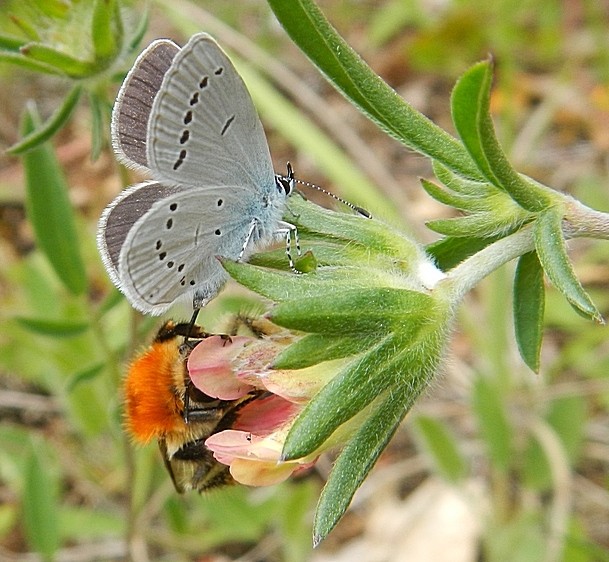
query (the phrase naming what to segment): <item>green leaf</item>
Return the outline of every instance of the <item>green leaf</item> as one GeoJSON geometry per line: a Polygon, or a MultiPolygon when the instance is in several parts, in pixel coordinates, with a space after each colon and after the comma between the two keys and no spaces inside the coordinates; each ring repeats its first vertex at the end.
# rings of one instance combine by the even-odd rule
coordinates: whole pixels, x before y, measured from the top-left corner
{"type": "Polygon", "coordinates": [[[74,374],[68,380],[66,384],[66,390],[68,393],[73,391],[77,387],[81,384],[95,379],[98,375],[102,373],[106,366],[103,362],[98,364],[74,374]]]}
{"type": "Polygon", "coordinates": [[[539,372],[540,358],[540,353],[543,335],[543,325],[545,298],[545,289],[543,279],[543,271],[536,252],[530,252],[520,257],[515,273],[513,305],[515,336],[520,354],[525,363],[535,372],[539,372]]]}
{"type": "Polygon", "coordinates": [[[78,102],[82,93],[82,87],[77,84],[68,94],[64,99],[62,104],[51,116],[46,122],[37,127],[19,141],[7,149],[7,153],[15,155],[21,154],[37,146],[50,139],[60,128],[64,126],[70,117],[78,102]]]}
{"type": "MultiPolygon", "coordinates": [[[[550,427],[554,429],[568,457],[571,466],[576,465],[581,455],[582,447],[585,441],[585,432],[587,416],[587,407],[586,400],[580,396],[568,396],[558,398],[552,401],[549,410],[545,416],[550,427]]],[[[523,459],[523,471],[527,484],[541,490],[549,490],[552,486],[552,477],[553,467],[547,452],[533,434],[523,459]]]]}
{"type": "Polygon", "coordinates": [[[334,291],[322,295],[286,301],[275,307],[270,314],[270,318],[274,323],[288,328],[307,332],[344,335],[378,334],[379,337],[390,331],[398,329],[410,331],[417,330],[433,307],[433,301],[430,296],[419,292],[385,287],[334,291]]]}
{"type": "Polygon", "coordinates": [[[20,53],[10,52],[0,52],[0,63],[7,63],[16,65],[31,71],[39,72],[48,74],[61,75],[62,73],[59,69],[51,65],[26,57],[20,53]]]}
{"type": "Polygon", "coordinates": [[[0,33],[0,49],[17,52],[19,52],[20,48],[26,43],[23,39],[11,36],[3,35],[5,34],[0,33]]]}
{"type": "Polygon", "coordinates": [[[381,79],[338,34],[312,0],[296,0],[289,2],[282,0],[269,0],[270,5],[278,19],[290,36],[305,53],[320,69],[332,84],[384,130],[407,146],[416,150],[471,178],[479,178],[480,174],[459,142],[399,97],[394,90],[381,79]]]}
{"type": "MultiPolygon", "coordinates": [[[[68,195],[68,188],[52,148],[45,143],[29,151],[23,155],[26,183],[26,205],[28,217],[32,224],[38,246],[46,256],[64,285],[74,294],[83,294],[87,288],[87,281],[85,269],[80,253],[73,211],[68,195]]],[[[23,118],[22,133],[25,136],[35,129],[38,123],[38,116],[33,106],[28,106],[23,118]]]]}
{"type": "Polygon", "coordinates": [[[56,321],[33,318],[17,317],[16,320],[24,327],[34,333],[46,336],[57,337],[71,337],[79,335],[87,331],[90,326],[88,322],[62,321],[56,321]]]}
{"type": "Polygon", "coordinates": [[[84,78],[92,75],[99,69],[95,63],[76,58],[68,54],[47,45],[39,43],[29,43],[21,48],[21,53],[32,60],[36,61],[55,68],[64,74],[72,78],[84,78]]]}
{"type": "Polygon", "coordinates": [[[335,462],[332,471],[320,496],[315,516],[313,531],[313,542],[316,547],[334,528],[348,507],[355,493],[374,465],[392,437],[408,409],[400,395],[396,396],[391,392],[384,395],[382,401],[375,404],[370,416],[348,443],[335,462]]]}
{"type": "Polygon", "coordinates": [[[94,48],[95,60],[99,63],[107,63],[111,62],[119,51],[122,41],[123,30],[118,3],[114,0],[96,0],[93,11],[92,26],[92,39],[94,48]]]}
{"type": "Polygon", "coordinates": [[[424,446],[431,458],[438,472],[447,480],[452,483],[457,483],[465,476],[466,470],[465,462],[458,449],[456,440],[445,424],[431,417],[421,415],[416,418],[415,425],[423,441],[424,446]]]}
{"type": "Polygon", "coordinates": [[[426,251],[436,264],[442,271],[446,271],[459,264],[465,259],[483,249],[498,239],[498,237],[478,237],[472,236],[454,237],[450,236],[442,239],[427,246],[426,251]]]}
{"type": "Polygon", "coordinates": [[[135,30],[129,39],[127,50],[130,53],[139,47],[139,45],[148,29],[148,26],[150,17],[151,3],[146,3],[143,8],[145,10],[143,14],[140,13],[139,19],[135,30]]]}
{"type": "Polygon", "coordinates": [[[542,266],[546,274],[552,283],[565,297],[571,305],[585,316],[603,324],[602,316],[582,286],[574,271],[567,254],[567,250],[562,227],[563,211],[561,207],[553,207],[539,214],[535,224],[534,236],[537,253],[542,266]]]}
{"type": "Polygon", "coordinates": [[[433,170],[436,178],[452,191],[464,195],[485,198],[497,193],[498,188],[487,182],[475,181],[462,176],[450,170],[436,161],[433,161],[433,170]]]}
{"type": "Polygon", "coordinates": [[[505,473],[509,468],[511,460],[511,432],[499,391],[484,377],[480,377],[475,381],[472,394],[473,408],[477,416],[480,432],[484,439],[489,456],[495,467],[505,473]]]}
{"type": "Polygon", "coordinates": [[[39,447],[34,445],[25,466],[23,493],[23,522],[28,543],[32,549],[38,552],[47,560],[51,560],[60,543],[58,520],[57,484],[52,475],[53,471],[46,465],[46,461],[41,458],[41,452],[39,447]]]}
{"type": "Polygon", "coordinates": [[[420,179],[421,183],[426,192],[434,199],[439,202],[457,209],[473,212],[487,210],[489,205],[486,199],[479,196],[457,194],[449,192],[436,184],[425,179],[420,179]]]}
{"type": "Polygon", "coordinates": [[[437,233],[447,236],[459,237],[462,236],[470,238],[486,238],[495,237],[501,234],[504,236],[508,234],[522,223],[517,217],[498,217],[494,211],[487,212],[479,212],[475,214],[446,219],[439,219],[426,222],[426,226],[437,233]]]}
{"type": "Polygon", "coordinates": [[[451,110],[454,124],[466,148],[484,177],[493,184],[507,191],[518,204],[529,211],[539,211],[552,203],[553,198],[538,184],[524,180],[511,166],[496,137],[490,113],[490,94],[492,82],[492,65],[489,60],[472,66],[458,81],[451,96],[451,110]]]}

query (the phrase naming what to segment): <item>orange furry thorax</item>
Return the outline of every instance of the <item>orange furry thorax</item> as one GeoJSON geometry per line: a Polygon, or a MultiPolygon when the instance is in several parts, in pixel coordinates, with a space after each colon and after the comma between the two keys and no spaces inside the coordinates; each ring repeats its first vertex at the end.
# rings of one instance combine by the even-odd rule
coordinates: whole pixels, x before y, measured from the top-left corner
{"type": "Polygon", "coordinates": [[[169,433],[183,431],[187,428],[183,418],[184,373],[185,367],[175,340],[156,342],[132,362],[124,383],[126,426],[135,440],[144,443],[156,438],[164,437],[169,433]]]}

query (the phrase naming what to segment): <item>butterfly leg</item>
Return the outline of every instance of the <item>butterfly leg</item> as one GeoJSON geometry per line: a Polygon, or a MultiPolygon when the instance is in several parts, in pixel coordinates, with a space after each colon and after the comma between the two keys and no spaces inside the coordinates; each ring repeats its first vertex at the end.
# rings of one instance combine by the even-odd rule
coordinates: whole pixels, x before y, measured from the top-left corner
{"type": "Polygon", "coordinates": [[[291,252],[292,246],[292,237],[293,237],[298,256],[301,256],[301,251],[297,226],[280,220],[276,234],[281,235],[285,235],[286,243],[286,253],[288,260],[290,269],[296,273],[302,273],[295,268],[295,267],[291,252]]]}
{"type": "Polygon", "coordinates": [[[255,230],[259,223],[258,219],[253,219],[251,223],[243,245],[241,250],[238,256],[236,261],[241,261],[246,250],[249,244],[255,230]]]}

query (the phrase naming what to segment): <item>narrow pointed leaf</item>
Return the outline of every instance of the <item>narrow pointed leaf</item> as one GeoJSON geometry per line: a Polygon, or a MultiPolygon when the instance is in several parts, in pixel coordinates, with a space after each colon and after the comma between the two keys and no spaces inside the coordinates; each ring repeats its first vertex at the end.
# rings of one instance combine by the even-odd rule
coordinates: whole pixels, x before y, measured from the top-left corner
{"type": "Polygon", "coordinates": [[[537,219],[534,232],[536,249],[542,266],[546,274],[554,286],[562,293],[572,306],[578,310],[585,316],[599,322],[603,322],[602,316],[582,286],[574,271],[568,256],[562,226],[563,211],[559,206],[540,213],[537,219]]]}
{"type": "Polygon", "coordinates": [[[42,124],[33,130],[18,142],[7,149],[7,153],[15,155],[23,153],[50,139],[67,122],[76,106],[82,93],[82,87],[79,85],[73,88],[64,99],[62,105],[42,124]]]}
{"type": "Polygon", "coordinates": [[[26,57],[20,53],[10,52],[0,52],[0,63],[5,63],[14,64],[28,70],[48,74],[61,75],[62,73],[59,69],[51,65],[26,57]]]}
{"type": "Polygon", "coordinates": [[[116,0],[96,0],[93,12],[92,25],[92,37],[95,56],[95,60],[99,62],[110,62],[118,52],[122,39],[122,24],[116,0]]]}
{"type": "Polygon", "coordinates": [[[501,396],[497,389],[484,377],[479,377],[475,382],[472,393],[473,409],[478,419],[479,429],[486,445],[489,457],[497,469],[506,472],[512,460],[511,435],[512,431],[508,422],[501,396]]]}
{"type": "Polygon", "coordinates": [[[23,513],[23,524],[29,546],[42,555],[44,559],[51,560],[60,544],[59,528],[58,521],[57,487],[51,472],[40,457],[41,453],[33,448],[25,466],[22,507],[23,513]]]}
{"type": "Polygon", "coordinates": [[[435,160],[433,164],[433,170],[436,178],[452,191],[460,194],[485,198],[497,193],[498,188],[487,182],[477,181],[469,179],[450,170],[435,160]]]}
{"type": "Polygon", "coordinates": [[[423,441],[424,446],[431,458],[438,472],[447,480],[452,483],[456,483],[465,476],[466,468],[465,461],[458,448],[456,439],[450,432],[446,425],[438,420],[427,416],[418,416],[415,423],[419,434],[423,441]]]}
{"type": "Polygon", "coordinates": [[[479,174],[468,155],[459,142],[407,103],[371,69],[335,30],[312,0],[296,0],[288,3],[283,0],[269,0],[270,5],[278,19],[291,37],[305,53],[322,71],[331,83],[384,130],[407,146],[443,163],[448,167],[461,172],[468,177],[478,178],[479,174]]]}
{"type": "Polygon", "coordinates": [[[437,233],[447,236],[459,237],[460,236],[480,238],[484,238],[496,236],[499,234],[507,235],[523,222],[516,217],[510,217],[501,221],[494,212],[479,212],[475,214],[446,219],[439,219],[426,222],[426,226],[437,233]]]}
{"type": "Polygon", "coordinates": [[[348,507],[354,495],[376,462],[397,429],[407,410],[399,396],[386,393],[382,401],[374,405],[370,416],[352,438],[334,463],[333,469],[320,496],[314,520],[313,535],[313,543],[316,547],[334,528],[348,507]]]}
{"type": "Polygon", "coordinates": [[[0,49],[11,51],[18,53],[20,48],[27,42],[25,40],[16,37],[4,35],[5,34],[0,33],[0,49]]]}
{"type": "Polygon", "coordinates": [[[94,366],[76,373],[69,378],[66,383],[66,392],[71,392],[76,389],[79,385],[94,379],[102,373],[106,367],[106,363],[99,363],[94,366]]]}
{"type": "Polygon", "coordinates": [[[552,199],[540,185],[525,181],[511,166],[497,139],[490,114],[490,96],[492,81],[492,65],[489,60],[472,66],[458,81],[453,91],[451,99],[451,110],[454,124],[469,153],[485,178],[493,184],[507,191],[518,204],[530,211],[538,211],[551,204],[552,199]]]}
{"type": "Polygon", "coordinates": [[[525,363],[535,372],[539,371],[541,345],[543,336],[543,323],[545,299],[545,289],[543,279],[543,271],[536,252],[529,252],[520,258],[515,272],[513,306],[515,336],[520,354],[525,363]]]}
{"type": "Polygon", "coordinates": [[[37,43],[30,43],[21,48],[21,53],[35,61],[48,65],[57,69],[64,74],[73,78],[84,78],[96,73],[97,67],[93,62],[79,59],[68,54],[43,44],[37,43]]]}
{"type": "Polygon", "coordinates": [[[498,237],[478,237],[472,236],[454,237],[450,236],[442,239],[427,246],[426,251],[432,258],[438,267],[443,271],[447,271],[462,262],[463,260],[486,247],[498,239],[498,237]]]}
{"type": "Polygon", "coordinates": [[[30,331],[36,334],[54,337],[71,337],[80,335],[88,330],[90,326],[88,322],[62,321],[56,321],[33,318],[17,317],[17,322],[30,331]]]}
{"type": "Polygon", "coordinates": [[[471,212],[488,210],[489,204],[485,199],[479,196],[471,196],[452,193],[444,189],[432,182],[425,179],[421,179],[421,183],[426,192],[435,200],[445,205],[458,209],[471,212]]]}
{"type": "MultiPolygon", "coordinates": [[[[74,294],[83,294],[88,286],[85,269],[80,252],[73,210],[68,195],[68,188],[52,148],[46,143],[24,153],[23,158],[26,180],[26,209],[34,230],[37,245],[46,256],[64,285],[74,294]]],[[[35,129],[39,122],[35,111],[31,105],[24,115],[22,133],[25,136],[35,129]]]]}

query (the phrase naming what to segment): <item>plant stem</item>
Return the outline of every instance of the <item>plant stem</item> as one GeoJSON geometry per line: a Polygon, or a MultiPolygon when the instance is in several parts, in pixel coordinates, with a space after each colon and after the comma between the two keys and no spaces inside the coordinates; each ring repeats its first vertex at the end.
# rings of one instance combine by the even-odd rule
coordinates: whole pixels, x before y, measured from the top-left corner
{"type": "Polygon", "coordinates": [[[527,225],[518,231],[490,245],[462,262],[447,273],[447,277],[439,282],[434,290],[446,291],[449,295],[451,301],[457,303],[464,297],[466,293],[474,287],[485,277],[504,264],[534,249],[533,225],[527,225]]]}

